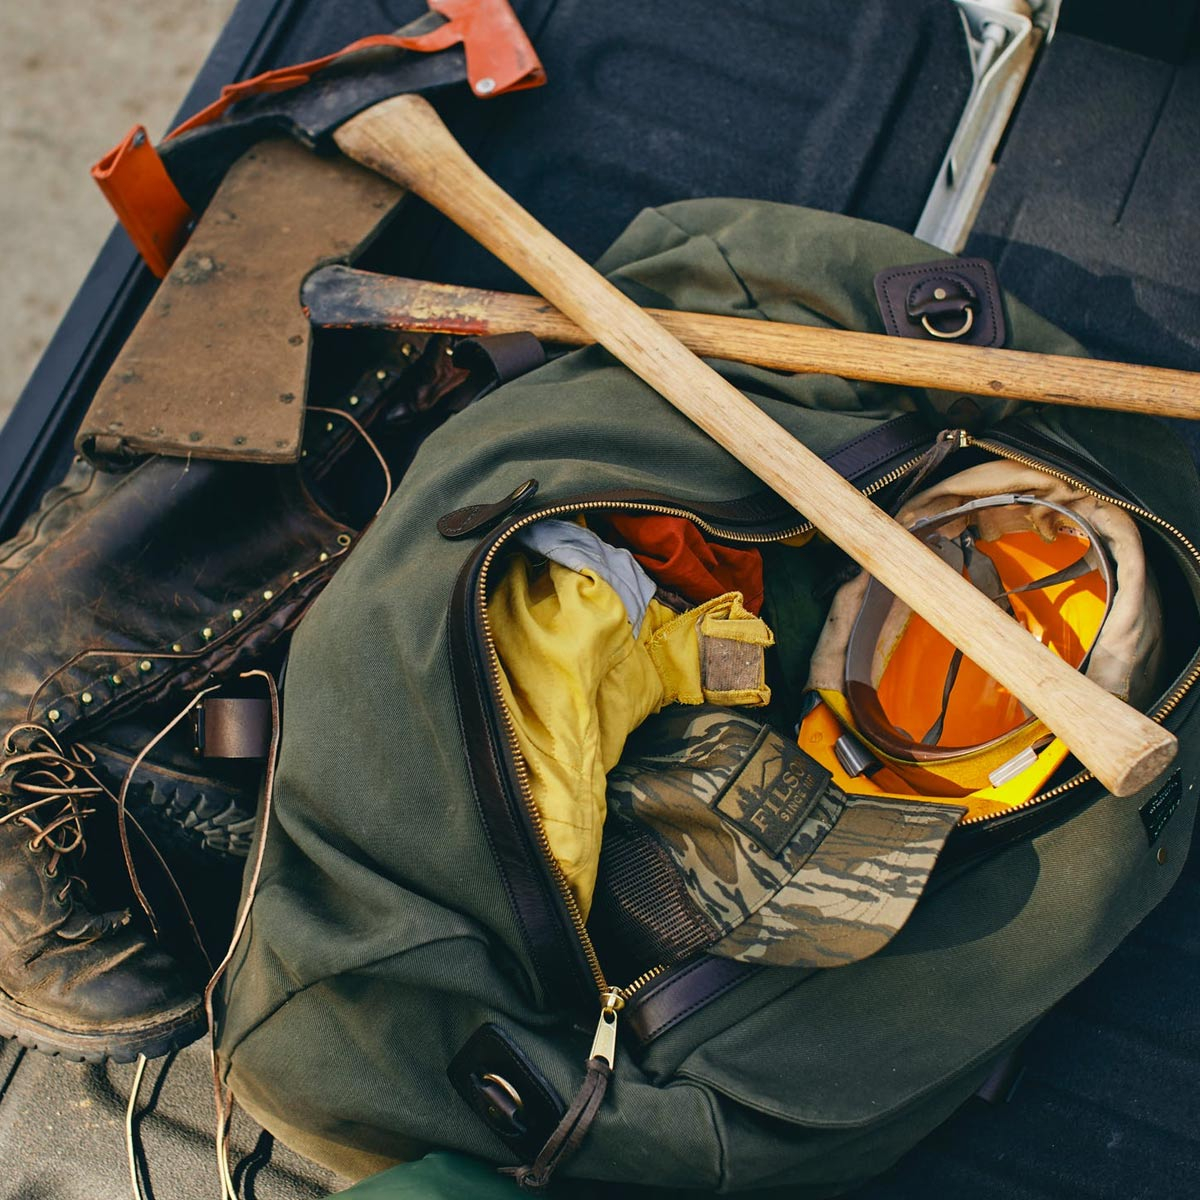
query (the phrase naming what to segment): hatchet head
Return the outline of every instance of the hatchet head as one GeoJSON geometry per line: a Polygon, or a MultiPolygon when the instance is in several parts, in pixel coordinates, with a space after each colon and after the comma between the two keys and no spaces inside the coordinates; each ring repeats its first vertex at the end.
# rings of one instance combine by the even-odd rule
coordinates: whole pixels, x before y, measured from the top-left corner
{"type": "MultiPolygon", "coordinates": [[[[157,150],[174,184],[193,211],[202,211],[219,182],[246,151],[265,139],[287,137],[318,153],[335,153],[331,134],[346,120],[385,98],[411,92],[432,95],[467,81],[466,56],[462,45],[453,45],[434,53],[416,53],[393,47],[375,47],[350,53],[311,77],[304,85],[244,98],[222,116],[165,140],[157,150]]],[[[442,26],[440,18],[431,13],[397,32],[397,36],[420,38],[442,26]]]]}

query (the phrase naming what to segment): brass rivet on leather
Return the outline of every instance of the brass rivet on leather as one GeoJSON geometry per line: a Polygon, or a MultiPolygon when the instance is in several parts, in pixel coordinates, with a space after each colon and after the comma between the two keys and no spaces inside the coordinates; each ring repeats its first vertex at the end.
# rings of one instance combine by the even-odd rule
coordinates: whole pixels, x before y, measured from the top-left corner
{"type": "Polygon", "coordinates": [[[1156,854],[1156,859],[1159,865],[1165,865],[1168,860],[1168,852],[1166,847],[1160,847],[1156,854]]]}
{"type": "Polygon", "coordinates": [[[153,663],[149,660],[142,660],[138,665],[140,670],[143,672],[150,672],[153,668],[153,663]]]}
{"type": "Polygon", "coordinates": [[[381,369],[376,371],[376,379],[380,381],[386,380],[387,376],[387,372],[381,369]]]}
{"type": "Polygon", "coordinates": [[[328,560],[329,556],[327,552],[322,552],[319,557],[319,562],[324,562],[328,560]]]}
{"type": "Polygon", "coordinates": [[[93,697],[91,693],[86,691],[81,694],[80,699],[81,703],[85,705],[92,703],[93,697]]]}
{"type": "Polygon", "coordinates": [[[172,651],[175,653],[182,653],[183,647],[181,643],[176,642],[172,644],[172,651]]]}
{"type": "Polygon", "coordinates": [[[268,601],[273,598],[274,594],[273,590],[267,589],[262,594],[262,598],[268,601]]]}
{"type": "Polygon", "coordinates": [[[121,686],[123,681],[119,674],[114,674],[110,676],[110,683],[114,686],[121,686]]]}
{"type": "Polygon", "coordinates": [[[231,614],[232,620],[236,622],[241,620],[245,613],[239,608],[235,608],[231,614]]]}
{"type": "Polygon", "coordinates": [[[292,579],[298,579],[301,573],[298,569],[292,572],[292,579]]]}
{"type": "Polygon", "coordinates": [[[53,723],[59,721],[61,717],[61,712],[56,709],[50,709],[47,714],[48,719],[53,723]]]}
{"type": "Polygon", "coordinates": [[[350,395],[348,402],[351,407],[354,407],[358,405],[361,399],[356,395],[350,395]]]}
{"type": "Polygon", "coordinates": [[[202,636],[206,641],[211,639],[213,635],[213,629],[210,627],[205,627],[202,631],[202,636]]]}
{"type": "Polygon", "coordinates": [[[405,358],[409,357],[413,354],[414,348],[412,344],[406,342],[401,347],[401,353],[405,358]]]}
{"type": "Polygon", "coordinates": [[[334,428],[333,422],[327,422],[325,426],[325,431],[330,434],[334,428]]]}

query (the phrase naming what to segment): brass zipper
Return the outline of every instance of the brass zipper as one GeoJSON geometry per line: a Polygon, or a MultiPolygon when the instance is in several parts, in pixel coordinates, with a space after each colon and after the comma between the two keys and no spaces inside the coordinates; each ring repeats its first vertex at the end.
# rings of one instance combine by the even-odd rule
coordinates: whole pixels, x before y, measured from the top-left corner
{"type": "MultiPolygon", "coordinates": [[[[710,535],[751,544],[769,544],[800,536],[814,529],[810,521],[774,534],[758,534],[720,528],[682,507],[635,501],[598,500],[557,505],[522,517],[506,528],[489,548],[483,560],[476,585],[476,606],[488,652],[488,678],[493,700],[501,716],[525,812],[581,946],[601,1000],[601,1013],[591,1054],[609,1058],[615,1051],[617,1013],[640,989],[669,969],[662,964],[644,973],[625,988],[612,987],[605,976],[576,899],[553,852],[533,796],[511,715],[500,698],[498,657],[486,601],[488,573],[504,543],[523,528],[544,519],[587,512],[621,510],[686,518],[710,535]]],[[[1182,532],[1154,514],[1122,499],[1107,494],[1063,472],[990,440],[974,438],[963,429],[943,433],[957,442],[956,449],[971,446],[1046,473],[1098,499],[1112,503],[1165,530],[1190,553],[1200,574],[1200,552],[1182,532]]],[[[1083,771],[1056,787],[1006,809],[1003,816],[1028,809],[1070,791],[1093,778],[1090,772],[1083,771]]],[[[1200,678],[1200,654],[1185,679],[1151,717],[1161,723],[1200,678]]],[[[925,457],[927,450],[896,467],[860,491],[868,498],[912,472],[925,457]]],[[[995,814],[962,820],[961,826],[976,825],[997,819],[995,814]]]]}
{"type": "Polygon", "coordinates": [[[669,968],[665,965],[659,965],[644,973],[624,988],[608,988],[601,992],[601,1011],[596,1031],[588,1058],[602,1057],[611,1068],[615,1067],[617,1019],[626,1002],[641,988],[662,974],[669,968]]]}
{"type": "MultiPolygon", "coordinates": [[[[1049,475],[1097,499],[1114,505],[1167,532],[1188,551],[1200,574],[1200,552],[1185,534],[1167,521],[1133,503],[1107,493],[1056,468],[989,439],[975,438],[965,431],[959,431],[959,447],[974,446],[987,452],[1049,475]]],[[[1084,770],[1053,788],[1006,808],[1002,816],[1028,809],[1069,792],[1095,778],[1090,771],[1084,770]]],[[[1159,707],[1149,714],[1152,720],[1160,724],[1170,715],[1200,678],[1200,654],[1196,655],[1186,677],[1159,707]]],[[[996,819],[997,813],[962,819],[961,827],[981,824],[996,819]]]]}
{"type": "MultiPolygon", "coordinates": [[[[615,1025],[616,1013],[638,989],[667,970],[665,964],[648,971],[625,988],[613,988],[606,979],[578,904],[555,857],[534,799],[511,715],[500,698],[499,663],[486,600],[488,573],[503,544],[521,529],[540,520],[584,512],[621,510],[679,517],[690,521],[712,536],[754,544],[766,544],[797,537],[814,529],[810,521],[770,535],[720,529],[685,508],[638,501],[599,500],[557,505],[519,518],[504,530],[484,555],[476,585],[476,610],[487,648],[487,673],[495,709],[499,711],[509,746],[522,803],[534,834],[582,948],[602,1003],[601,1026],[615,1025]]],[[[899,480],[923,461],[925,451],[888,472],[862,490],[867,497],[899,480]]]]}

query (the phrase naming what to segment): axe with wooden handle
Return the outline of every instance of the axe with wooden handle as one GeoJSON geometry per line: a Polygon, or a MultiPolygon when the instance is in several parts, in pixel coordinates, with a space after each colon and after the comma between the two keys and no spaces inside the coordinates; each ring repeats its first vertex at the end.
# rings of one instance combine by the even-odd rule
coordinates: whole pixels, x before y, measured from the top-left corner
{"type": "Polygon", "coordinates": [[[1131,795],[1157,777],[1173,759],[1177,747],[1172,735],[1065,664],[783,429],[539,224],[474,164],[424,99],[408,95],[384,101],[343,123],[333,137],[342,152],[420,195],[480,242],[792,505],[816,527],[1035,713],[1110,791],[1131,795]]]}
{"type": "MultiPolygon", "coordinates": [[[[973,395],[1191,419],[1200,418],[1200,373],[1123,363],[980,346],[932,343],[862,332],[701,313],[648,309],[649,314],[695,354],[795,373],[824,373],[863,381],[963,392],[973,395]]],[[[596,338],[542,298],[381,275],[341,265],[329,265],[309,274],[301,290],[302,303],[313,325],[325,328],[368,328],[478,336],[526,331],[545,341],[585,346],[596,338]]]]}

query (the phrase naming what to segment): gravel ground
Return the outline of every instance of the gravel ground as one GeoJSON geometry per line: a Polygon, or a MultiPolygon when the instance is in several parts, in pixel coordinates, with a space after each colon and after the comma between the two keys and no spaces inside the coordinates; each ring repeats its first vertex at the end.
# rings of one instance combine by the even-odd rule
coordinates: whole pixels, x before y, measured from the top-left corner
{"type": "Polygon", "coordinates": [[[79,0],[46,0],[39,4],[0,0],[0,257],[4,270],[2,297],[5,319],[0,329],[0,425],[4,421],[114,222],[110,209],[89,177],[89,167],[135,123],[141,121],[158,140],[233,8],[235,0],[124,0],[119,4],[89,4],[79,0]]]}

